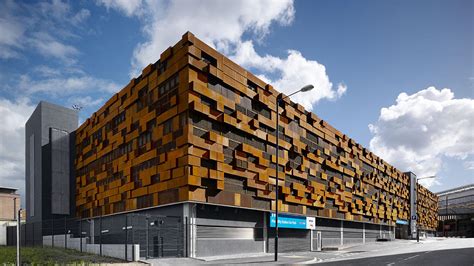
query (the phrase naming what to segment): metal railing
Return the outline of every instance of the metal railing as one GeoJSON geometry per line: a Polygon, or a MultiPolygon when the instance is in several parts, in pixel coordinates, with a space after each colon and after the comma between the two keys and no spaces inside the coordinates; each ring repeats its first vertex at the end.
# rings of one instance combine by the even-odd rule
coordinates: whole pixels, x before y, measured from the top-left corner
{"type": "MultiPolygon", "coordinates": [[[[99,255],[104,255],[104,245],[123,245],[123,258],[134,261],[132,249],[134,245],[139,245],[139,256],[145,258],[170,257],[183,257],[188,255],[187,244],[187,237],[189,233],[189,225],[186,220],[179,217],[136,214],[96,217],[92,219],[61,218],[45,220],[38,222],[20,223],[20,247],[49,247],[73,249],[83,252],[88,252],[88,245],[98,245],[99,255]]],[[[7,245],[16,246],[16,226],[8,226],[7,231],[7,245]]]]}

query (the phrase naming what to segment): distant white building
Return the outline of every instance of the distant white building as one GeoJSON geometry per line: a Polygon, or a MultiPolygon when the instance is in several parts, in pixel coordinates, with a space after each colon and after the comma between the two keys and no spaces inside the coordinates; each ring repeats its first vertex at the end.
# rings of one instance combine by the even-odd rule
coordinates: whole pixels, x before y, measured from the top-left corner
{"type": "Polygon", "coordinates": [[[16,193],[18,189],[5,187],[0,187],[0,245],[7,245],[6,238],[7,230],[7,226],[15,226],[16,224],[17,214],[20,207],[20,195],[16,193]]]}

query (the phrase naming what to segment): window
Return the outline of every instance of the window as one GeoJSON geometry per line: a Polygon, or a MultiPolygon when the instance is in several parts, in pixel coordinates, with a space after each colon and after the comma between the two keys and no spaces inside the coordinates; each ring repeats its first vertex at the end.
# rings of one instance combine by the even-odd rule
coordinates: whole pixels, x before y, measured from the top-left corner
{"type": "Polygon", "coordinates": [[[201,95],[201,102],[205,105],[209,106],[211,108],[215,108],[216,104],[217,103],[213,100],[203,95],[201,95]]]}
{"type": "Polygon", "coordinates": [[[179,126],[180,128],[184,128],[186,125],[187,121],[187,117],[186,112],[184,112],[180,114],[179,119],[179,126]]]}
{"type": "Polygon", "coordinates": [[[167,62],[166,60],[162,62],[158,61],[158,68],[159,74],[163,73],[166,70],[167,66],[167,62]]]}
{"type": "Polygon", "coordinates": [[[167,93],[171,91],[176,88],[179,84],[179,76],[180,75],[176,74],[175,75],[171,77],[167,80],[165,82],[161,83],[158,89],[159,95],[159,97],[161,97],[165,95],[167,93]]]}
{"type": "Polygon", "coordinates": [[[167,121],[163,123],[163,135],[166,135],[170,133],[171,131],[172,133],[172,119],[168,119],[167,121]]]}
{"type": "Polygon", "coordinates": [[[206,63],[214,66],[217,67],[217,60],[208,54],[204,52],[201,52],[201,54],[202,60],[206,63]]]}
{"type": "Polygon", "coordinates": [[[217,169],[217,162],[212,160],[208,159],[201,158],[201,167],[207,168],[210,169],[215,169],[213,170],[217,169]]]}
{"type": "Polygon", "coordinates": [[[224,109],[224,113],[228,115],[229,115],[233,114],[234,110],[230,108],[225,106],[224,109]]]}
{"type": "Polygon", "coordinates": [[[125,111],[121,113],[120,114],[113,118],[112,123],[112,127],[116,127],[117,126],[123,122],[125,121],[125,111]]]}
{"type": "Polygon", "coordinates": [[[252,91],[257,92],[257,88],[258,86],[256,84],[249,80],[247,80],[247,87],[252,90],[252,91]]]}
{"type": "Polygon", "coordinates": [[[149,142],[151,141],[151,132],[148,131],[143,133],[138,137],[138,147],[141,147],[145,145],[149,142]]]}

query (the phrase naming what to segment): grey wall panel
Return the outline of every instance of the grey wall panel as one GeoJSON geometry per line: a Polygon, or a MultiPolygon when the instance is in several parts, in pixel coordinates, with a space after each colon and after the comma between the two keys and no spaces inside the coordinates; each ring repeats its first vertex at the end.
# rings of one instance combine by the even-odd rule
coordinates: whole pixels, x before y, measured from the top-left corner
{"type": "Polygon", "coordinates": [[[42,169],[41,130],[41,109],[39,105],[32,114],[25,125],[25,141],[29,142],[25,146],[25,172],[26,198],[27,222],[33,221],[32,222],[40,221],[42,218],[42,169]]]}
{"type": "Polygon", "coordinates": [[[51,133],[51,207],[51,214],[57,214],[70,215],[70,196],[69,194],[70,182],[69,173],[70,175],[69,144],[69,132],[55,128],[51,128],[50,135],[51,133]]]}
{"type": "MultiPolygon", "coordinates": [[[[302,229],[297,229],[279,228],[279,252],[283,252],[306,251],[310,251],[311,247],[311,239],[310,230],[302,229]]],[[[269,228],[268,240],[269,251],[273,251],[274,243],[275,231],[273,228],[269,228]]]]}
{"type": "MultiPolygon", "coordinates": [[[[34,133],[28,138],[29,142],[28,148],[29,156],[29,168],[28,166],[29,172],[28,174],[29,178],[29,182],[28,182],[30,187],[33,188],[35,187],[35,179],[34,175],[35,171],[34,169],[35,165],[35,158],[34,154],[35,148],[34,133]]],[[[29,213],[27,213],[31,216],[35,216],[35,189],[33,189],[28,192],[30,192],[29,203],[29,213]]]]}
{"type": "Polygon", "coordinates": [[[238,239],[197,239],[197,245],[196,256],[198,257],[215,256],[232,254],[247,253],[256,253],[263,252],[263,241],[246,240],[238,239]]]}
{"type": "Polygon", "coordinates": [[[207,226],[197,225],[197,238],[200,239],[243,239],[252,240],[256,239],[257,233],[255,228],[235,227],[213,226],[207,226]]]}

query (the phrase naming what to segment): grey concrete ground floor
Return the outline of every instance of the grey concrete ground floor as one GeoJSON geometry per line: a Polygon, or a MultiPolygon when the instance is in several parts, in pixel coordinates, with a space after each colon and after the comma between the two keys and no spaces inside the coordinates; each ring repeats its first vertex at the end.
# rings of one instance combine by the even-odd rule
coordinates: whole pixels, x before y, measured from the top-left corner
{"type": "MultiPolygon", "coordinates": [[[[309,252],[294,252],[280,253],[278,264],[318,264],[341,265],[474,265],[474,256],[471,255],[474,248],[474,238],[430,238],[421,239],[419,243],[414,240],[398,240],[387,242],[375,242],[364,244],[349,246],[337,251],[309,252]]],[[[191,265],[210,264],[217,265],[240,264],[271,265],[276,263],[273,260],[273,254],[257,253],[245,256],[235,255],[222,256],[202,257],[198,259],[186,258],[172,258],[154,259],[146,260],[146,262],[152,265],[191,265]]]]}
{"type": "MultiPolygon", "coordinates": [[[[89,233],[92,244],[101,241],[106,244],[132,243],[140,245],[140,257],[145,259],[163,257],[187,257],[196,258],[237,254],[273,253],[275,230],[271,222],[271,213],[267,211],[240,208],[218,205],[186,202],[148,209],[131,213],[114,215],[91,219],[86,223],[90,226],[89,233]],[[124,228],[129,228],[129,233],[125,234],[124,228]]],[[[312,227],[289,228],[281,224],[279,230],[279,252],[298,252],[323,250],[327,248],[338,248],[344,246],[374,242],[380,238],[391,240],[395,239],[395,227],[390,225],[347,221],[317,217],[309,217],[316,222],[312,227]]],[[[308,217],[300,216],[293,216],[283,213],[279,216],[291,221],[301,221],[306,222],[308,217]]]]}
{"type": "MultiPolygon", "coordinates": [[[[131,246],[138,246],[138,252],[133,252],[133,259],[144,259],[170,257],[181,257],[196,258],[217,257],[237,254],[243,257],[248,257],[252,254],[269,254],[273,252],[275,243],[275,219],[271,212],[267,211],[193,202],[183,202],[125,213],[82,219],[45,221],[41,223],[25,225],[22,241],[31,245],[44,245],[44,236],[50,236],[46,242],[54,246],[53,242],[64,239],[64,246],[68,247],[75,243],[80,243],[92,246],[115,245],[122,245],[123,250],[127,251],[124,257],[131,257],[128,251],[131,246]]],[[[386,224],[376,224],[368,222],[359,222],[280,213],[279,218],[279,253],[324,251],[328,249],[332,250],[355,245],[374,243],[379,239],[394,240],[396,235],[401,230],[386,224]]]]}

